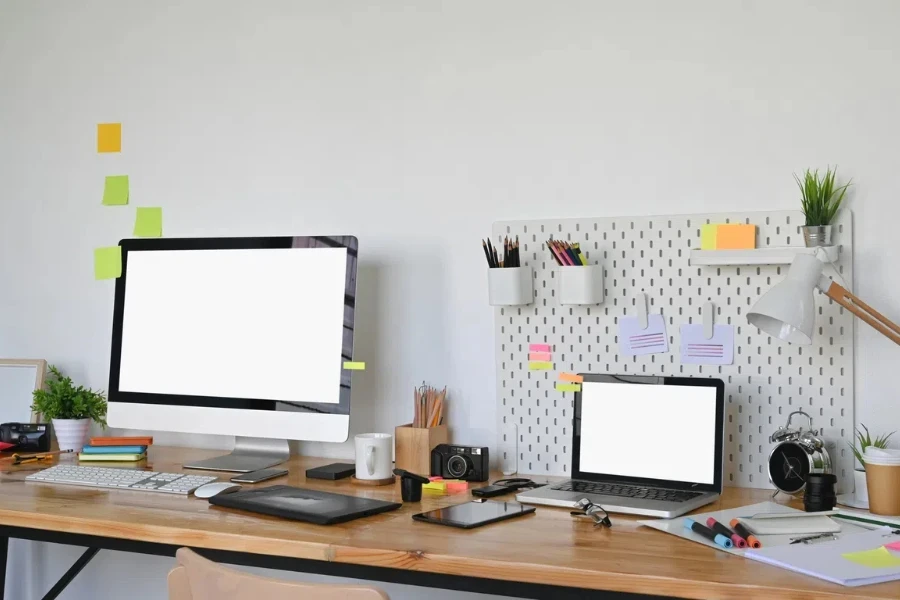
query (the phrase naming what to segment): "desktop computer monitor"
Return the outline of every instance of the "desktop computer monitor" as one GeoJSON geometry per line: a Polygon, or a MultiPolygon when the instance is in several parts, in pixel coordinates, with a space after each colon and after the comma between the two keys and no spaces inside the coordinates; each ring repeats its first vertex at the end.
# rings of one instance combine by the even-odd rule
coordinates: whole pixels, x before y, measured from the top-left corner
{"type": "Polygon", "coordinates": [[[352,236],[302,237],[163,239],[131,239],[121,241],[122,273],[116,284],[109,387],[108,422],[112,427],[237,436],[232,454],[184,466],[207,469],[246,472],[278,464],[289,457],[288,439],[341,442],[348,438],[352,374],[342,364],[353,359],[358,239],[352,236]]]}

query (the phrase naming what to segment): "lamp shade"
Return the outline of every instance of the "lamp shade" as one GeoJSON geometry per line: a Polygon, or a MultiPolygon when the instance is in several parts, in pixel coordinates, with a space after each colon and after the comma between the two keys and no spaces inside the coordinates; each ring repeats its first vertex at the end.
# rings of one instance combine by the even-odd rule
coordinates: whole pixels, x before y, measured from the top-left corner
{"type": "Polygon", "coordinates": [[[808,345],[812,343],[812,338],[815,322],[815,306],[814,293],[823,270],[823,263],[813,255],[798,254],[794,259],[785,279],[763,294],[747,314],[748,322],[774,338],[794,344],[808,345]]]}

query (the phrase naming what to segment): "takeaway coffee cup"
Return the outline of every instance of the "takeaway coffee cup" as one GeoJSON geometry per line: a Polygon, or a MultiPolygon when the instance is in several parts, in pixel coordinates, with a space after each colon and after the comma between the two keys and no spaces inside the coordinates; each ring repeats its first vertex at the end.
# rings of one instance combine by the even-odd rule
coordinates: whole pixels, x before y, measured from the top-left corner
{"type": "Polygon", "coordinates": [[[900,450],[874,448],[870,446],[865,451],[864,456],[870,512],[874,514],[895,516],[900,514],[900,450]]]}

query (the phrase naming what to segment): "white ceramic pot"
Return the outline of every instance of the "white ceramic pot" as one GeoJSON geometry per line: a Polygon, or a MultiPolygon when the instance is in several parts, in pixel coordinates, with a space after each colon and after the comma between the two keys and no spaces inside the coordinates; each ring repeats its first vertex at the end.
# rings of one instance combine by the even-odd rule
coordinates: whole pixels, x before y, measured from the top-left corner
{"type": "Polygon", "coordinates": [[[865,469],[856,469],[854,472],[854,495],[857,501],[868,501],[868,495],[866,473],[865,469]]]}
{"type": "Polygon", "coordinates": [[[69,450],[80,451],[86,443],[90,427],[91,420],[88,418],[83,419],[52,419],[52,424],[59,447],[61,451],[69,450]]]}

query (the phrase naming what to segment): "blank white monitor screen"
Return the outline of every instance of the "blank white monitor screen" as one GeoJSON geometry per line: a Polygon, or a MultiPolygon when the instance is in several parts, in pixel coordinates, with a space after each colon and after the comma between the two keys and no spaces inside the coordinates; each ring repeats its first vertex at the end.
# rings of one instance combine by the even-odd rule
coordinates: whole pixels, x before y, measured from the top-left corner
{"type": "Polygon", "coordinates": [[[119,390],[127,392],[267,400],[309,403],[339,403],[347,248],[274,249],[167,250],[129,253],[123,316],[119,390]]]}
{"type": "Polygon", "coordinates": [[[715,476],[717,389],[713,387],[592,382],[582,383],[582,416],[579,454],[581,472],[706,484],[713,484],[715,476]]]}

